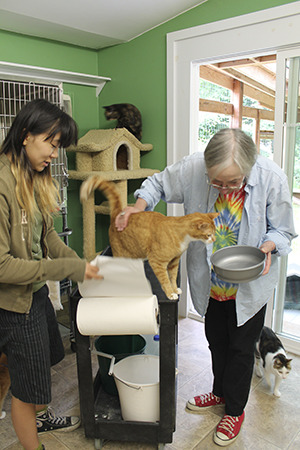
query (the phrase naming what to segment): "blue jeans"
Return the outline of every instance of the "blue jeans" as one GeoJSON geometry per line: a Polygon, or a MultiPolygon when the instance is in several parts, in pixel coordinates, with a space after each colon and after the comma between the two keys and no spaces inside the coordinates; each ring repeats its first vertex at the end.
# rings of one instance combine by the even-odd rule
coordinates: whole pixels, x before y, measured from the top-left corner
{"type": "Polygon", "coordinates": [[[248,399],[250,388],[254,362],[254,354],[255,344],[258,339],[264,323],[266,305],[255,315],[242,326],[237,327],[235,304],[235,300],[230,300],[222,302],[210,298],[208,309],[205,318],[205,333],[208,341],[212,359],[212,366],[214,378],[213,387],[213,393],[218,396],[225,398],[225,411],[227,415],[238,416],[242,414],[248,399]]]}

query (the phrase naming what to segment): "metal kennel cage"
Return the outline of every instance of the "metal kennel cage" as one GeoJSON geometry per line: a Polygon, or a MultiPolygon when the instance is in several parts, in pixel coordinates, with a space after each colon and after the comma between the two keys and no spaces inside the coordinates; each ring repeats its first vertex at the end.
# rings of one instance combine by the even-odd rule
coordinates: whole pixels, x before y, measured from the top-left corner
{"type": "MultiPolygon", "coordinates": [[[[30,101],[39,98],[45,99],[62,109],[66,109],[66,101],[68,106],[68,113],[70,113],[70,106],[68,96],[64,96],[61,87],[56,85],[47,85],[30,82],[24,82],[9,80],[0,80],[0,146],[1,146],[15,117],[24,105],[30,101]]],[[[62,219],[62,229],[59,234],[63,239],[68,246],[68,238],[72,231],[68,228],[67,221],[67,197],[68,175],[67,157],[65,149],[59,148],[58,158],[51,162],[51,172],[54,179],[58,182],[60,194],[59,208],[62,219]]],[[[67,280],[63,280],[60,285],[61,293],[65,292],[69,293],[71,288],[71,281],[67,280]]]]}

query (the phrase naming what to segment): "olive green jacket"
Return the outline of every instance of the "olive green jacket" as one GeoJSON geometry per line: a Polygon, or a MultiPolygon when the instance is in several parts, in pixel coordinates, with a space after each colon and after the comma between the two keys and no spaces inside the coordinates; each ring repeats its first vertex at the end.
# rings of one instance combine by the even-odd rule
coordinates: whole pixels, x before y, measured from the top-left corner
{"type": "Polygon", "coordinates": [[[30,221],[27,221],[26,212],[20,208],[16,198],[15,189],[16,182],[10,167],[10,162],[6,155],[0,154],[0,161],[0,308],[21,313],[29,312],[32,301],[32,282],[51,280],[57,281],[67,278],[77,281],[83,281],[84,277],[86,262],[78,257],[75,252],[64,244],[54,229],[52,218],[44,219],[44,223],[42,237],[43,259],[38,261],[32,259],[32,229],[30,221]]]}

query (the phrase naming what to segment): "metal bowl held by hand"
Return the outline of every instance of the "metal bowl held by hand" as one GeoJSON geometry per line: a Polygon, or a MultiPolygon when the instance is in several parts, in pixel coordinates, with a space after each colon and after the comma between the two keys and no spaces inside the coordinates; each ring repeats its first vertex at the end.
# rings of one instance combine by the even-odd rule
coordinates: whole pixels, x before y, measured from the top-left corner
{"type": "Polygon", "coordinates": [[[265,259],[266,255],[260,249],[250,246],[237,245],[233,246],[225,247],[215,252],[211,257],[211,261],[214,270],[217,276],[224,281],[232,283],[242,283],[251,281],[257,279],[261,274],[263,272],[265,259]]]}

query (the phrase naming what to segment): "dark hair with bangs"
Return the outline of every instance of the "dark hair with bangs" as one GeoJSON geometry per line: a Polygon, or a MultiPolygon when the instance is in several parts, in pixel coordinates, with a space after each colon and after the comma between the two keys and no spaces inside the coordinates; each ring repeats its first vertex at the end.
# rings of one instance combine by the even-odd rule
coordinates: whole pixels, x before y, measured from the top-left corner
{"type": "Polygon", "coordinates": [[[47,134],[46,140],[50,140],[60,133],[59,147],[67,147],[73,144],[77,145],[78,133],[77,126],[74,120],[57,106],[43,99],[35,99],[24,106],[17,115],[13,122],[1,149],[0,153],[8,155],[11,162],[11,169],[16,179],[16,195],[21,208],[25,209],[28,215],[32,218],[37,207],[36,201],[42,213],[47,214],[53,213],[57,208],[59,194],[51,176],[51,170],[50,165],[41,172],[36,172],[33,170],[25,149],[23,143],[29,133],[35,136],[42,134],[47,134]]]}
{"type": "Polygon", "coordinates": [[[77,144],[78,135],[76,122],[71,117],[55,105],[43,99],[37,99],[28,103],[20,110],[13,123],[2,146],[1,153],[10,153],[13,157],[19,157],[22,150],[24,140],[29,133],[36,135],[49,133],[48,139],[50,139],[60,132],[60,147],[67,147],[73,144],[77,144]]]}

